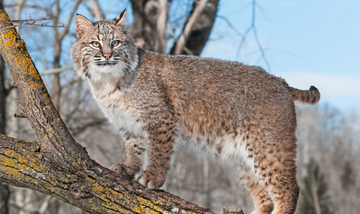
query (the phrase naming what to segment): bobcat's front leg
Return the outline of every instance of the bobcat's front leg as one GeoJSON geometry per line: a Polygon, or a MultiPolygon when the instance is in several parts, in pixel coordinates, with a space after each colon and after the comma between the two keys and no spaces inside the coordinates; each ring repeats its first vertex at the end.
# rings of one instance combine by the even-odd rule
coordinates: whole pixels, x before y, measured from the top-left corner
{"type": "Polygon", "coordinates": [[[110,169],[122,175],[123,176],[130,178],[134,178],[134,175],[140,171],[142,166],[144,157],[144,153],[146,150],[146,144],[145,139],[144,139],[137,137],[137,138],[128,133],[122,133],[125,152],[125,162],[122,164],[118,163],[120,164],[113,165],[110,169]]]}
{"type": "Polygon", "coordinates": [[[147,160],[147,164],[144,171],[140,172],[136,174],[135,179],[139,181],[142,185],[146,186],[151,189],[157,189],[161,187],[164,183],[166,178],[167,172],[169,170],[172,156],[174,150],[175,134],[175,126],[174,122],[171,118],[167,118],[166,120],[154,123],[149,125],[147,129],[148,133],[148,143],[147,160]]]}

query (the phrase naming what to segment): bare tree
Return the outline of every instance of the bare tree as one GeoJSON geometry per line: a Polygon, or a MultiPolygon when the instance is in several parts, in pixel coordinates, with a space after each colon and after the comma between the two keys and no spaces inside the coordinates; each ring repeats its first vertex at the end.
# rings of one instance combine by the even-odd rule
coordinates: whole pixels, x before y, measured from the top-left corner
{"type": "MultiPolygon", "coordinates": [[[[56,6],[56,9],[54,14],[48,14],[52,17],[53,23],[53,32],[55,41],[54,42],[55,46],[54,55],[53,68],[56,69],[61,67],[60,64],[60,59],[62,50],[62,46],[61,44],[65,36],[69,31],[70,26],[75,13],[78,7],[81,2],[81,0],[76,0],[76,2],[73,8],[66,24],[64,28],[61,32],[58,32],[58,30],[56,26],[59,24],[59,19],[61,11],[60,4],[60,0],[56,0],[55,2],[56,6]]],[[[60,82],[60,74],[55,72],[54,77],[53,84],[54,92],[53,94],[55,106],[60,110],[60,102],[61,90],[62,90],[60,82]]]]}
{"type": "MultiPolygon", "coordinates": [[[[163,11],[168,11],[167,6],[171,1],[161,0],[162,1],[150,0],[130,0],[134,16],[134,20],[130,30],[138,46],[142,47],[149,50],[155,50],[164,53],[165,51],[165,46],[167,39],[165,28],[167,25],[167,14],[163,11]]],[[[175,41],[171,49],[170,54],[186,54],[199,55],[204,47],[209,36],[216,17],[218,2],[218,0],[201,0],[199,1],[193,1],[192,9],[185,22],[185,25],[179,38],[175,38],[175,41]]],[[[176,35],[170,34],[173,38],[176,35]]]]}

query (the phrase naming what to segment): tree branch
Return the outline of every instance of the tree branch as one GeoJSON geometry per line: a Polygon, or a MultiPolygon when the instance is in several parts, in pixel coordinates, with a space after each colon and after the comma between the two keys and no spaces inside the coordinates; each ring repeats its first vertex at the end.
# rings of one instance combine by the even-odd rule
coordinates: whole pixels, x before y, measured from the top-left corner
{"type": "Polygon", "coordinates": [[[181,54],[184,46],[188,39],[191,31],[191,29],[194,24],[201,13],[204,9],[208,0],[199,0],[199,2],[194,11],[189,18],[187,23],[186,24],[184,29],[177,42],[174,53],[176,55],[181,54]]]}
{"type": "Polygon", "coordinates": [[[245,32],[243,36],[238,49],[238,53],[245,43],[245,40],[249,32],[250,32],[252,29],[254,34],[255,40],[260,51],[263,59],[268,68],[268,72],[271,72],[271,68],[269,63],[266,57],[265,52],[258,38],[257,32],[255,24],[256,10],[256,0],[253,0],[252,3],[252,21],[250,26],[245,32]]]}
{"type": "Polygon", "coordinates": [[[41,145],[38,143],[31,143],[16,139],[0,135],[0,177],[2,181],[8,184],[33,189],[58,198],[91,213],[123,213],[129,211],[136,213],[146,213],[153,212],[157,213],[170,212],[175,208],[178,211],[201,213],[212,213],[210,210],[198,207],[164,191],[156,191],[147,189],[135,181],[122,179],[119,175],[93,161],[93,166],[82,170],[69,172],[66,168],[57,165],[45,154],[41,150],[41,145]]]}
{"type": "MultiPolygon", "coordinates": [[[[41,21],[51,20],[51,18],[41,18],[39,19],[20,20],[14,20],[10,21],[13,23],[17,23],[17,25],[13,25],[2,28],[0,29],[3,30],[10,28],[15,28],[22,25],[30,25],[42,27],[56,27],[54,28],[60,27],[64,27],[64,25],[56,25],[58,26],[51,25],[39,24],[35,24],[36,22],[41,21]]],[[[0,21],[3,22],[9,22],[7,21],[0,21]]]]}
{"type": "MultiPolygon", "coordinates": [[[[186,54],[199,56],[200,55],[208,40],[216,18],[218,9],[219,0],[208,0],[205,7],[192,27],[191,31],[183,48],[182,54],[186,54]]],[[[173,55],[178,42],[175,38],[176,41],[170,51],[173,55]]],[[[193,2],[191,14],[193,14],[197,7],[197,3],[193,2]]]]}
{"type": "Polygon", "coordinates": [[[159,3],[158,7],[157,16],[157,28],[155,42],[155,51],[159,52],[160,53],[165,53],[166,51],[166,41],[167,43],[166,33],[167,13],[167,0],[159,0],[158,3],[159,3]]]}
{"type": "Polygon", "coordinates": [[[98,21],[99,20],[104,20],[105,18],[104,13],[103,13],[97,0],[90,0],[90,2],[92,6],[92,10],[94,14],[98,21]]]}
{"type": "Polygon", "coordinates": [[[70,14],[67,24],[65,25],[65,29],[63,30],[59,36],[59,38],[60,42],[63,38],[68,32],[72,21],[75,13],[78,7],[81,2],[81,0],[77,0],[74,7],[73,8],[73,9],[70,14]]]}

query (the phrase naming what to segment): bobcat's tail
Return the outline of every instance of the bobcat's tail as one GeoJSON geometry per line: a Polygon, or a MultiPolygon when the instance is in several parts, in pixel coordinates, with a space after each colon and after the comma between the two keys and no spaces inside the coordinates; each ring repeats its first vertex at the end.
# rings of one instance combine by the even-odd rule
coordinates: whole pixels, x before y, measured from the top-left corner
{"type": "Polygon", "coordinates": [[[311,85],[309,90],[301,90],[291,87],[289,87],[289,89],[293,96],[295,105],[296,104],[307,105],[314,105],[318,103],[320,99],[320,94],[319,90],[315,87],[311,85]]]}

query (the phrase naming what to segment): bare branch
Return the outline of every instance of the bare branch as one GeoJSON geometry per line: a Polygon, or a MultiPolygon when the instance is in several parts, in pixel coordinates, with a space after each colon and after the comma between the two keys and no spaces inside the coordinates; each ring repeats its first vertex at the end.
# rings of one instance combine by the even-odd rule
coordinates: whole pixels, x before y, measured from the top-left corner
{"type": "Polygon", "coordinates": [[[60,73],[66,70],[72,69],[73,67],[73,65],[68,66],[59,68],[57,68],[53,69],[44,71],[45,72],[39,73],[42,75],[48,75],[58,73],[60,73]]]}
{"type": "Polygon", "coordinates": [[[9,23],[18,23],[18,24],[5,27],[1,28],[0,29],[1,30],[9,29],[10,28],[14,28],[23,25],[30,25],[42,27],[56,27],[54,28],[60,27],[64,27],[64,25],[56,25],[58,26],[51,25],[39,24],[35,24],[36,22],[43,21],[51,20],[51,18],[41,18],[39,19],[20,20],[10,20],[12,21],[1,20],[0,22],[9,23]]]}
{"type": "Polygon", "coordinates": [[[247,46],[246,42],[245,37],[242,33],[238,31],[226,17],[222,16],[217,16],[217,18],[223,19],[228,25],[236,34],[240,36],[243,42],[244,50],[246,59],[249,63],[250,60],[247,52],[247,46]]]}
{"type": "Polygon", "coordinates": [[[24,113],[16,113],[15,112],[14,117],[19,118],[27,118],[26,114],[24,113]]]}
{"type": "Polygon", "coordinates": [[[263,49],[261,44],[258,38],[257,32],[255,24],[256,12],[256,0],[253,0],[252,3],[252,21],[250,26],[245,32],[243,36],[239,46],[238,51],[238,53],[244,44],[245,43],[245,39],[250,31],[252,30],[254,34],[255,40],[261,53],[262,57],[268,68],[268,72],[271,72],[271,68],[269,63],[266,57],[264,49],[263,49]]]}
{"type": "Polygon", "coordinates": [[[105,18],[104,13],[103,13],[97,0],[90,0],[90,2],[92,6],[92,10],[94,14],[98,21],[99,20],[104,20],[105,18]]]}
{"type": "MultiPolygon", "coordinates": [[[[175,44],[176,44],[178,40],[175,36],[175,34],[172,28],[168,22],[168,27],[170,34],[171,37],[175,40],[175,44]]],[[[194,55],[190,49],[185,46],[184,45],[183,49],[186,54],[190,55],[194,55]]]]}
{"type": "Polygon", "coordinates": [[[208,0],[200,0],[194,12],[192,13],[187,22],[184,29],[177,42],[174,54],[176,55],[181,54],[182,51],[189,36],[192,27],[201,13],[204,9],[208,0]]]}
{"type": "Polygon", "coordinates": [[[73,8],[73,9],[70,14],[67,24],[66,23],[65,28],[59,36],[59,37],[60,42],[63,38],[68,32],[73,18],[76,11],[78,7],[81,2],[81,0],[77,0],[74,7],[73,8]]]}

